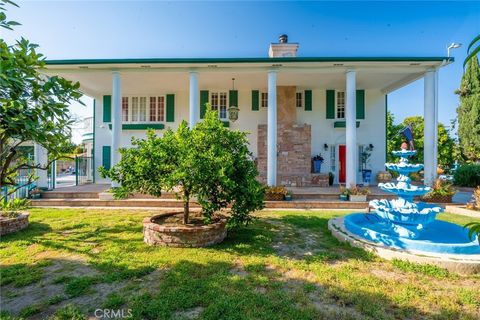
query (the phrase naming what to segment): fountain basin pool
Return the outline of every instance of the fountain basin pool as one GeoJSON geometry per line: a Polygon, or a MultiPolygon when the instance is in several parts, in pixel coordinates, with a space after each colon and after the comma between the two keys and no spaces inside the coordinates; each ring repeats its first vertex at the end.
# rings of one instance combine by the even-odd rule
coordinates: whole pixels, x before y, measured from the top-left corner
{"type": "Polygon", "coordinates": [[[364,239],[390,247],[404,250],[446,254],[476,255],[480,254],[480,245],[477,237],[470,239],[468,236],[468,230],[458,225],[443,221],[437,220],[432,222],[425,227],[416,239],[412,239],[401,237],[392,229],[392,224],[379,217],[375,214],[355,213],[344,217],[344,223],[345,229],[351,233],[364,239]]]}

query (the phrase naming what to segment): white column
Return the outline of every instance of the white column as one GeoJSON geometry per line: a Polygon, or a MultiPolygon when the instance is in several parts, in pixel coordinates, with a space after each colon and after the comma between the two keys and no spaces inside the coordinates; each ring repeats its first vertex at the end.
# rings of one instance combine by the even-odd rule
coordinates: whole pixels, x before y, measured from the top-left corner
{"type": "MultiPolygon", "coordinates": [[[[111,165],[112,167],[118,163],[120,159],[119,149],[120,145],[121,131],[122,122],[121,115],[121,82],[120,73],[116,71],[112,73],[112,132],[111,155],[111,165]]],[[[118,183],[112,181],[111,187],[119,187],[118,183]]]]}
{"type": "Polygon", "coordinates": [[[357,152],[356,125],[356,72],[352,70],[348,70],[346,73],[346,88],[345,107],[346,129],[346,183],[347,187],[357,184],[357,152]]]}
{"type": "Polygon", "coordinates": [[[277,96],[276,91],[277,71],[268,71],[268,107],[267,130],[267,184],[270,186],[275,186],[277,178],[277,96]]]}
{"type": "MultiPolygon", "coordinates": [[[[434,95],[435,101],[435,125],[434,130],[435,134],[434,143],[435,141],[434,152],[434,168],[438,167],[438,75],[439,73],[437,68],[435,71],[435,91],[434,95]]],[[[434,174],[434,179],[438,178],[437,177],[437,170],[435,168],[434,174]]]]}
{"type": "Polygon", "coordinates": [[[436,157],[437,142],[436,137],[437,124],[436,107],[437,94],[436,81],[436,72],[434,69],[430,69],[425,73],[424,80],[424,181],[426,185],[432,185],[436,177],[436,167],[435,165],[436,161],[435,157],[436,157]]]}
{"type": "Polygon", "coordinates": [[[198,77],[198,73],[196,72],[190,72],[189,75],[190,90],[189,99],[189,128],[193,128],[194,125],[198,122],[199,118],[199,98],[198,77]]]}
{"type": "MultiPolygon", "coordinates": [[[[48,153],[46,149],[42,146],[39,144],[34,144],[34,164],[35,166],[39,166],[43,168],[48,164],[48,153]]],[[[38,169],[36,171],[36,175],[38,178],[36,182],[37,187],[39,188],[43,188],[47,189],[48,187],[48,170],[44,170],[38,169]]]]}

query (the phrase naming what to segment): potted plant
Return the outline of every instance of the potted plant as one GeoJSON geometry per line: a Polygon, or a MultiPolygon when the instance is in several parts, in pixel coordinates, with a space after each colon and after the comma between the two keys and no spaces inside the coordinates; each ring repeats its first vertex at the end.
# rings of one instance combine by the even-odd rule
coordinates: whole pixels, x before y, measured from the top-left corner
{"type": "Polygon", "coordinates": [[[352,185],[349,189],[349,200],[355,202],[363,202],[367,201],[367,195],[370,194],[370,190],[366,187],[363,188],[358,186],[352,185]]]}
{"type": "Polygon", "coordinates": [[[318,155],[313,156],[311,162],[312,160],[312,172],[315,173],[320,173],[321,171],[321,164],[323,163],[324,159],[321,155],[322,154],[318,154],[318,155]]]}
{"type": "Polygon", "coordinates": [[[35,187],[35,188],[32,189],[29,193],[29,198],[33,199],[37,199],[41,198],[41,191],[40,189],[35,187]]]}
{"type": "Polygon", "coordinates": [[[436,180],[430,192],[424,196],[423,195],[423,200],[427,202],[442,203],[452,203],[452,198],[456,191],[451,183],[448,182],[441,179],[436,179],[436,180]]]}
{"type": "Polygon", "coordinates": [[[153,130],[148,130],[146,139],[132,139],[132,147],[121,149],[121,161],[109,170],[101,168],[101,174],[119,183],[120,187],[113,189],[114,198],[124,198],[135,192],[161,197],[162,191],[173,192],[183,203],[183,212],[174,211],[148,217],[144,221],[144,241],[151,245],[176,246],[205,246],[221,242],[226,236],[226,227],[234,227],[247,224],[253,220],[251,212],[262,209],[264,201],[264,188],[257,180],[258,172],[252,160],[252,155],[248,148],[246,133],[225,128],[216,113],[207,103],[207,111],[203,120],[190,129],[184,120],[175,131],[167,129],[160,138],[153,130]],[[190,210],[190,200],[195,200],[201,207],[200,213],[190,210]]]}
{"type": "Polygon", "coordinates": [[[282,201],[286,197],[288,193],[287,189],[283,186],[267,186],[265,192],[265,200],[270,201],[282,201]]]}
{"type": "Polygon", "coordinates": [[[340,185],[340,192],[339,199],[342,201],[348,201],[350,193],[350,190],[344,186],[342,185],[340,185]]]}
{"type": "Polygon", "coordinates": [[[333,173],[331,172],[329,172],[329,178],[328,176],[329,180],[329,186],[332,186],[334,182],[334,177],[335,177],[333,173]]]}
{"type": "Polygon", "coordinates": [[[29,206],[30,202],[26,199],[12,199],[8,201],[2,201],[2,205],[0,209],[0,234],[1,236],[15,232],[27,228],[29,224],[29,213],[25,211],[29,206]]]}
{"type": "Polygon", "coordinates": [[[291,201],[292,199],[292,193],[289,191],[287,191],[287,195],[286,193],[284,200],[285,198],[285,201],[291,201]]]}
{"type": "Polygon", "coordinates": [[[368,186],[371,180],[372,169],[367,169],[368,162],[369,163],[373,147],[374,146],[370,145],[363,149],[363,150],[360,155],[360,157],[362,168],[362,176],[363,184],[367,186],[368,186]]]}

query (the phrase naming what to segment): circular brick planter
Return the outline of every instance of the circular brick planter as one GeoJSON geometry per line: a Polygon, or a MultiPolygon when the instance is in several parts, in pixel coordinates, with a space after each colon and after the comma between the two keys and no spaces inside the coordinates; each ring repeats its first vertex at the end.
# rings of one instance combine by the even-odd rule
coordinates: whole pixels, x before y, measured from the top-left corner
{"type": "Polygon", "coordinates": [[[174,212],[170,213],[165,213],[145,218],[143,222],[144,242],[150,245],[166,246],[171,247],[204,247],[216,244],[222,242],[225,238],[227,234],[226,225],[226,219],[222,218],[216,222],[208,225],[190,225],[174,224],[163,225],[155,222],[157,220],[177,215],[184,215],[180,212],[174,212]]]}
{"type": "Polygon", "coordinates": [[[29,213],[25,212],[19,212],[19,216],[12,218],[8,218],[0,217],[0,234],[1,236],[19,231],[20,230],[27,228],[29,224],[29,213]]]}

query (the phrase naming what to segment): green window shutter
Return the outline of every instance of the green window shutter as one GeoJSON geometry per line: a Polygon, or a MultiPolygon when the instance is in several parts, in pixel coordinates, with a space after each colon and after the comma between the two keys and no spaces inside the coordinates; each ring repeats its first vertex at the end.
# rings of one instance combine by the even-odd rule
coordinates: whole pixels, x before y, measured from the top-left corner
{"type": "Polygon", "coordinates": [[[166,122],[174,122],[175,116],[175,95],[173,94],[167,94],[166,97],[166,122]]]}
{"type": "Polygon", "coordinates": [[[326,118],[329,119],[334,119],[335,117],[335,90],[327,90],[326,93],[326,118]]]}
{"type": "Polygon", "coordinates": [[[365,90],[357,90],[356,93],[356,119],[365,119],[365,90]]]}
{"type": "Polygon", "coordinates": [[[305,107],[305,111],[312,111],[312,90],[306,90],[304,91],[305,107]]]}
{"type": "Polygon", "coordinates": [[[229,93],[229,106],[234,106],[238,107],[238,91],[236,90],[230,90],[229,93]]]}
{"type": "Polygon", "coordinates": [[[103,98],[103,122],[111,122],[111,95],[104,95],[103,98]]]}
{"type": "Polygon", "coordinates": [[[103,146],[102,149],[102,165],[105,169],[109,170],[111,167],[111,147],[109,146],[103,146]]]}
{"type": "Polygon", "coordinates": [[[201,90],[200,93],[200,119],[203,119],[205,115],[206,109],[206,108],[205,104],[208,103],[209,97],[209,91],[207,90],[201,90]]]}
{"type": "Polygon", "coordinates": [[[252,90],[252,111],[258,111],[259,109],[259,90],[252,90]]]}

